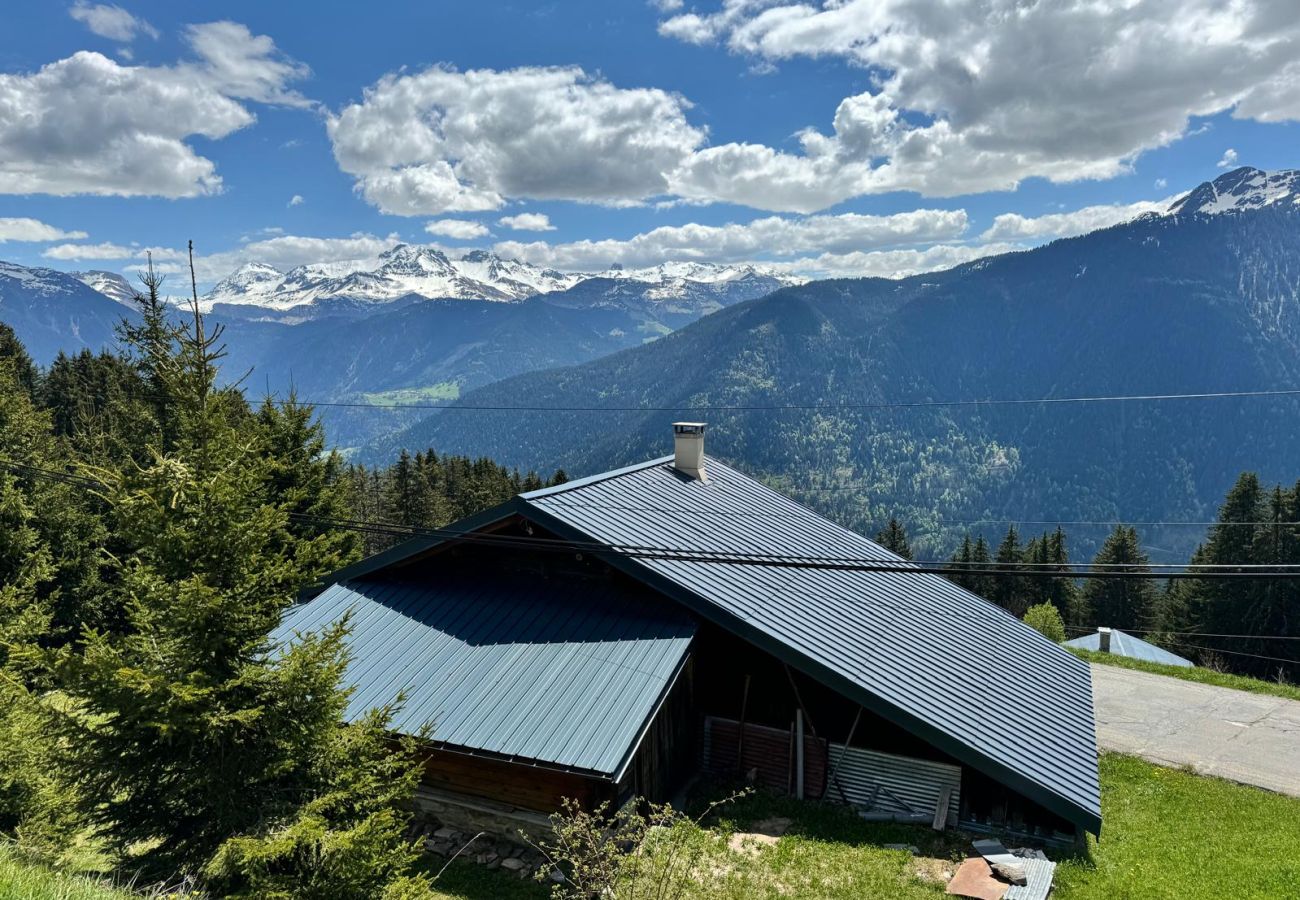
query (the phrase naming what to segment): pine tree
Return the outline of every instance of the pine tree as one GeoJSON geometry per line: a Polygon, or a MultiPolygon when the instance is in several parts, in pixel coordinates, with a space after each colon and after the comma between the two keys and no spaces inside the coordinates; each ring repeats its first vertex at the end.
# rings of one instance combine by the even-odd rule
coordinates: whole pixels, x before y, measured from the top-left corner
{"type": "Polygon", "coordinates": [[[0,828],[15,836],[25,851],[55,863],[81,823],[69,792],[51,772],[52,745],[41,728],[37,700],[31,692],[38,673],[32,670],[31,657],[39,641],[48,640],[52,630],[50,602],[56,571],[41,525],[40,506],[50,504],[57,496],[48,483],[20,473],[20,466],[49,466],[48,419],[31,404],[33,384],[25,378],[20,345],[16,341],[0,355],[0,749],[0,828]]]}
{"type": "Polygon", "coordinates": [[[337,452],[327,450],[324,431],[311,406],[300,404],[292,392],[282,404],[276,404],[267,399],[257,412],[267,489],[290,517],[288,530],[298,564],[313,585],[318,584],[320,577],[337,570],[358,558],[362,546],[355,533],[322,525],[321,520],[347,519],[351,514],[349,487],[345,477],[343,461],[337,452]]]}
{"type": "Polygon", "coordinates": [[[876,539],[877,543],[905,559],[912,560],[913,556],[905,530],[896,518],[891,517],[886,528],[878,533],[876,539]]]}
{"type": "MultiPolygon", "coordinates": [[[[1180,643],[1204,647],[1207,652],[1225,651],[1234,669],[1253,674],[1277,674],[1279,663],[1253,658],[1261,656],[1296,659],[1292,665],[1281,664],[1285,675],[1300,672],[1300,652],[1270,638],[1300,635],[1300,601],[1297,597],[1300,579],[1224,579],[1198,578],[1175,585],[1163,599],[1162,621],[1181,626],[1170,630],[1264,637],[1198,639],[1192,634],[1180,635],[1180,643]]],[[[1300,563],[1300,530],[1288,523],[1298,521],[1300,505],[1295,492],[1278,486],[1266,492],[1255,473],[1243,473],[1226,495],[1208,539],[1193,558],[1193,566],[1214,566],[1288,564],[1300,563]]]]}
{"type": "MultiPolygon", "coordinates": [[[[1088,612],[1090,624],[1121,629],[1150,628],[1156,621],[1156,591],[1154,582],[1147,578],[1088,578],[1082,593],[1083,608],[1088,612]]],[[[1119,525],[1109,535],[1094,560],[1094,564],[1103,566],[1108,573],[1150,573],[1149,558],[1142,552],[1136,528],[1119,525]]]]}
{"type": "Polygon", "coordinates": [[[37,391],[39,376],[36,368],[21,342],[9,325],[0,322],[0,364],[7,360],[11,374],[18,389],[22,390],[28,397],[33,397],[37,391]]]}
{"type": "Polygon", "coordinates": [[[1020,543],[1019,532],[1012,524],[998,548],[995,559],[996,567],[1001,573],[993,577],[993,583],[988,598],[1017,617],[1022,617],[1029,606],[1028,584],[1030,580],[1011,573],[1021,569],[1024,561],[1024,552],[1020,543]]]}
{"type": "Polygon", "coordinates": [[[991,574],[986,571],[992,563],[987,543],[981,534],[977,539],[971,552],[972,573],[968,589],[979,596],[990,600],[996,589],[998,576],[991,574]]]}
{"type": "MultiPolygon", "coordinates": [[[[345,621],[286,647],[273,647],[268,636],[300,586],[313,580],[320,555],[295,536],[288,515],[305,500],[294,489],[279,495],[276,485],[299,484],[301,474],[268,454],[264,431],[235,390],[216,388],[221,329],[207,330],[194,302],[190,325],[165,347],[150,345],[154,332],[127,332],[169,403],[165,425],[147,465],[93,473],[103,482],[113,529],[135,549],[118,560],[119,589],[128,618],[123,634],[86,631],[81,654],[66,648],[54,657],[55,670],[69,702],[51,712],[68,748],[63,770],[84,789],[86,815],[99,824],[116,849],[145,848],[135,859],[151,875],[203,874],[220,894],[257,894],[267,872],[231,849],[231,840],[276,845],[297,823],[310,822],[313,838],[292,839],[294,852],[277,857],[274,875],[293,885],[335,880],[317,896],[371,897],[403,875],[411,856],[395,794],[374,794],[372,779],[387,713],[381,711],[359,727],[342,725],[345,621]]],[[[409,753],[390,764],[403,773],[415,765],[409,753]]],[[[293,431],[277,419],[272,431],[293,431]]]]}

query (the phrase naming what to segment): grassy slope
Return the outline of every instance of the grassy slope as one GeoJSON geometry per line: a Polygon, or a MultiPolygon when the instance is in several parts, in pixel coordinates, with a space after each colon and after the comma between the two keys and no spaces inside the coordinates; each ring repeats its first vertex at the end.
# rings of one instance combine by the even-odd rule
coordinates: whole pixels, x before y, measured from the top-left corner
{"type": "MultiPolygon", "coordinates": [[[[1270,899],[1300,895],[1300,800],[1158,766],[1133,758],[1109,754],[1102,758],[1104,841],[1091,844],[1089,856],[1063,860],[1057,871],[1053,900],[1195,900],[1225,897],[1270,899]]],[[[965,839],[916,827],[869,825],[840,810],[774,798],[752,798],[729,810],[722,827],[744,828],[765,817],[785,814],[797,823],[784,839],[758,856],[752,873],[765,887],[756,890],[751,880],[740,894],[714,884],[701,885],[699,897],[845,898],[942,898],[943,885],[913,878],[914,861],[908,854],[881,849],[881,843],[916,843],[925,855],[949,860],[965,854],[965,839]]],[[[437,886],[447,900],[530,900],[549,896],[544,888],[467,865],[450,869],[437,886]]]]}
{"type": "Polygon", "coordinates": [[[1268,681],[1219,672],[1199,667],[1185,667],[1166,665],[1109,654],[1067,647],[1070,652],[1087,661],[1142,671],[1210,685],[1235,689],[1254,693],[1271,695],[1294,700],[1300,700],[1300,686],[1268,681]]]}
{"type": "MultiPolygon", "coordinates": [[[[1104,840],[1091,845],[1089,856],[1063,860],[1057,871],[1053,900],[1195,900],[1300,897],[1300,800],[1146,763],[1134,758],[1108,754],[1102,758],[1104,840]]],[[[943,898],[943,885],[914,878],[916,863],[909,854],[880,848],[887,842],[916,843],[924,854],[941,860],[958,858],[965,853],[964,839],[953,833],[937,834],[925,828],[865,824],[843,810],[775,798],[750,798],[729,809],[721,827],[744,829],[763,818],[781,814],[795,820],[792,829],[774,848],[764,848],[746,868],[744,885],[736,885],[734,861],[715,869],[732,877],[700,884],[698,896],[714,898],[766,897],[799,900],[872,897],[943,898]]],[[[135,895],[21,863],[0,846],[0,900],[128,900],[135,895]]],[[[538,900],[550,896],[545,887],[457,861],[439,879],[435,894],[443,900],[538,900]]]]}
{"type": "Polygon", "coordinates": [[[109,887],[96,880],[53,872],[45,868],[24,862],[6,847],[0,844],[0,900],[139,900],[139,895],[109,887]]]}
{"type": "Polygon", "coordinates": [[[1131,757],[1104,755],[1102,763],[1104,825],[1102,842],[1094,847],[1092,861],[1066,861],[1058,870],[1054,900],[1120,900],[1124,898],[1196,900],[1200,898],[1276,898],[1300,896],[1300,800],[1181,771],[1159,767],[1131,757]]]}

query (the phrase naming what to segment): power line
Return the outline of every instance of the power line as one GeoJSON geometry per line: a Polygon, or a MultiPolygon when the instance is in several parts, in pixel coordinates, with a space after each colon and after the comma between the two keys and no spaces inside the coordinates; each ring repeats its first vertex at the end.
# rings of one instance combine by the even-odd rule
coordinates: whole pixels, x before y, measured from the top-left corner
{"type": "MultiPolygon", "coordinates": [[[[1189,637],[1204,637],[1231,638],[1255,640],[1279,640],[1300,641],[1300,636],[1281,636],[1211,633],[1157,629],[1124,628],[1117,630],[1139,634],[1174,635],[1189,637]]],[[[1095,629],[1091,629],[1080,626],[1065,626],[1069,630],[1080,631],[1088,634],[1095,633],[1095,629]]]]}
{"type": "Polygon", "coordinates": [[[1212,647],[1206,647],[1170,641],[1169,645],[1188,650],[1198,650],[1264,660],[1283,663],[1293,665],[1300,664],[1300,659],[1276,657],[1212,647]]]}
{"type": "Polygon", "coordinates": [[[880,410],[1030,405],[1048,405],[1127,402],[1156,402],[1180,400],[1228,399],[1292,396],[1300,395],[1300,389],[1277,389],[1272,390],[1123,395],[1109,395],[1033,398],[1003,398],[854,403],[808,404],[754,404],[734,405],[714,404],[663,406],[565,406],[466,404],[453,403],[429,404],[382,403],[351,401],[322,401],[299,399],[300,404],[322,407],[387,409],[394,410],[411,409],[501,412],[713,412],[880,410]]]}
{"type": "Polygon", "coordinates": [[[1076,572],[1056,568],[1040,570],[1012,568],[996,563],[954,563],[939,561],[875,560],[857,557],[827,557],[765,553],[761,551],[704,551],[662,547],[496,535],[423,528],[295,515],[296,520],[331,527],[383,533],[391,536],[426,537],[512,548],[568,553],[614,553],[624,557],[653,561],[670,561],[794,569],[888,573],[908,575],[927,574],[950,576],[964,574],[1028,578],[1036,577],[1057,578],[1082,577],[1102,579],[1289,579],[1300,577],[1300,565],[1290,564],[1264,567],[1251,564],[1198,572],[1111,571],[1110,567],[1129,568],[1121,564],[1090,564],[1105,567],[1098,571],[1076,572]]]}
{"type": "MultiPolygon", "coordinates": [[[[1280,521],[1270,520],[1248,521],[1140,521],[1118,520],[1110,521],[1003,519],[952,519],[940,518],[938,523],[983,524],[1051,525],[1145,526],[1180,525],[1213,526],[1220,525],[1243,526],[1300,526],[1300,521],[1280,521]]],[[[637,505],[607,504],[598,505],[559,501],[553,501],[553,505],[577,508],[594,508],[636,512],[646,512],[676,515],[707,516],[719,518],[763,518],[765,514],[730,510],[710,510],[683,507],[673,508],[637,505]]],[[[936,529],[924,529],[929,534],[936,529]]],[[[903,523],[911,530],[912,526],[903,523]]],[[[796,493],[799,488],[792,488],[796,493]]],[[[920,533],[923,529],[915,529],[920,533]]]]}
{"type": "MultiPolygon", "coordinates": [[[[292,520],[321,526],[362,531],[396,537],[428,537],[542,551],[612,553],[636,559],[765,567],[906,574],[973,575],[1062,578],[1075,577],[1130,579],[1226,578],[1249,579],[1296,578],[1300,573],[1300,564],[1208,564],[1158,564],[1145,571],[1134,571],[1126,564],[1077,564],[1067,569],[1055,564],[1024,563],[1012,568],[998,562],[982,563],[935,561],[883,560],[849,556],[843,557],[772,553],[761,551],[711,551],[640,545],[460,532],[455,530],[411,527],[400,524],[314,516],[307,514],[288,514],[292,520]],[[1182,570],[1192,568],[1196,571],[1152,571],[1156,569],[1182,570]],[[1077,571],[1084,568],[1096,571],[1077,571]]],[[[94,479],[0,459],[6,468],[83,487],[104,487],[94,479]]]]}

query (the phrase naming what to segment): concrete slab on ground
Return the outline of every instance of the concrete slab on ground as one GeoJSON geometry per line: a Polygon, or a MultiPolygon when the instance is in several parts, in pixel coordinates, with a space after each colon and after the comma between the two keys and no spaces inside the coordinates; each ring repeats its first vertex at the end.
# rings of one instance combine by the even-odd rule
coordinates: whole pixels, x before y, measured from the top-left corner
{"type": "Polygon", "coordinates": [[[1162,765],[1190,767],[1193,771],[1300,797],[1300,702],[1203,684],[1101,664],[1091,665],[1098,748],[1138,756],[1162,765]]]}

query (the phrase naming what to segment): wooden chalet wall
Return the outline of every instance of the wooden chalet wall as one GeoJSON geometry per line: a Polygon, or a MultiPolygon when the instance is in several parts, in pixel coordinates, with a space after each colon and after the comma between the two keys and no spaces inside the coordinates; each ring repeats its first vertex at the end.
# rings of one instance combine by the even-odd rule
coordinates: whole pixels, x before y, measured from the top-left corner
{"type": "Polygon", "coordinates": [[[694,657],[689,657],[677,681],[657,713],[637,751],[627,774],[619,785],[620,801],[636,796],[655,802],[665,802],[695,771],[698,724],[694,698],[694,657]]]}
{"type": "Polygon", "coordinates": [[[480,798],[523,809],[549,814],[559,809],[564,798],[575,798],[587,809],[613,798],[613,786],[610,782],[547,768],[444,750],[432,750],[424,761],[425,772],[422,781],[426,786],[447,792],[480,798]]]}

